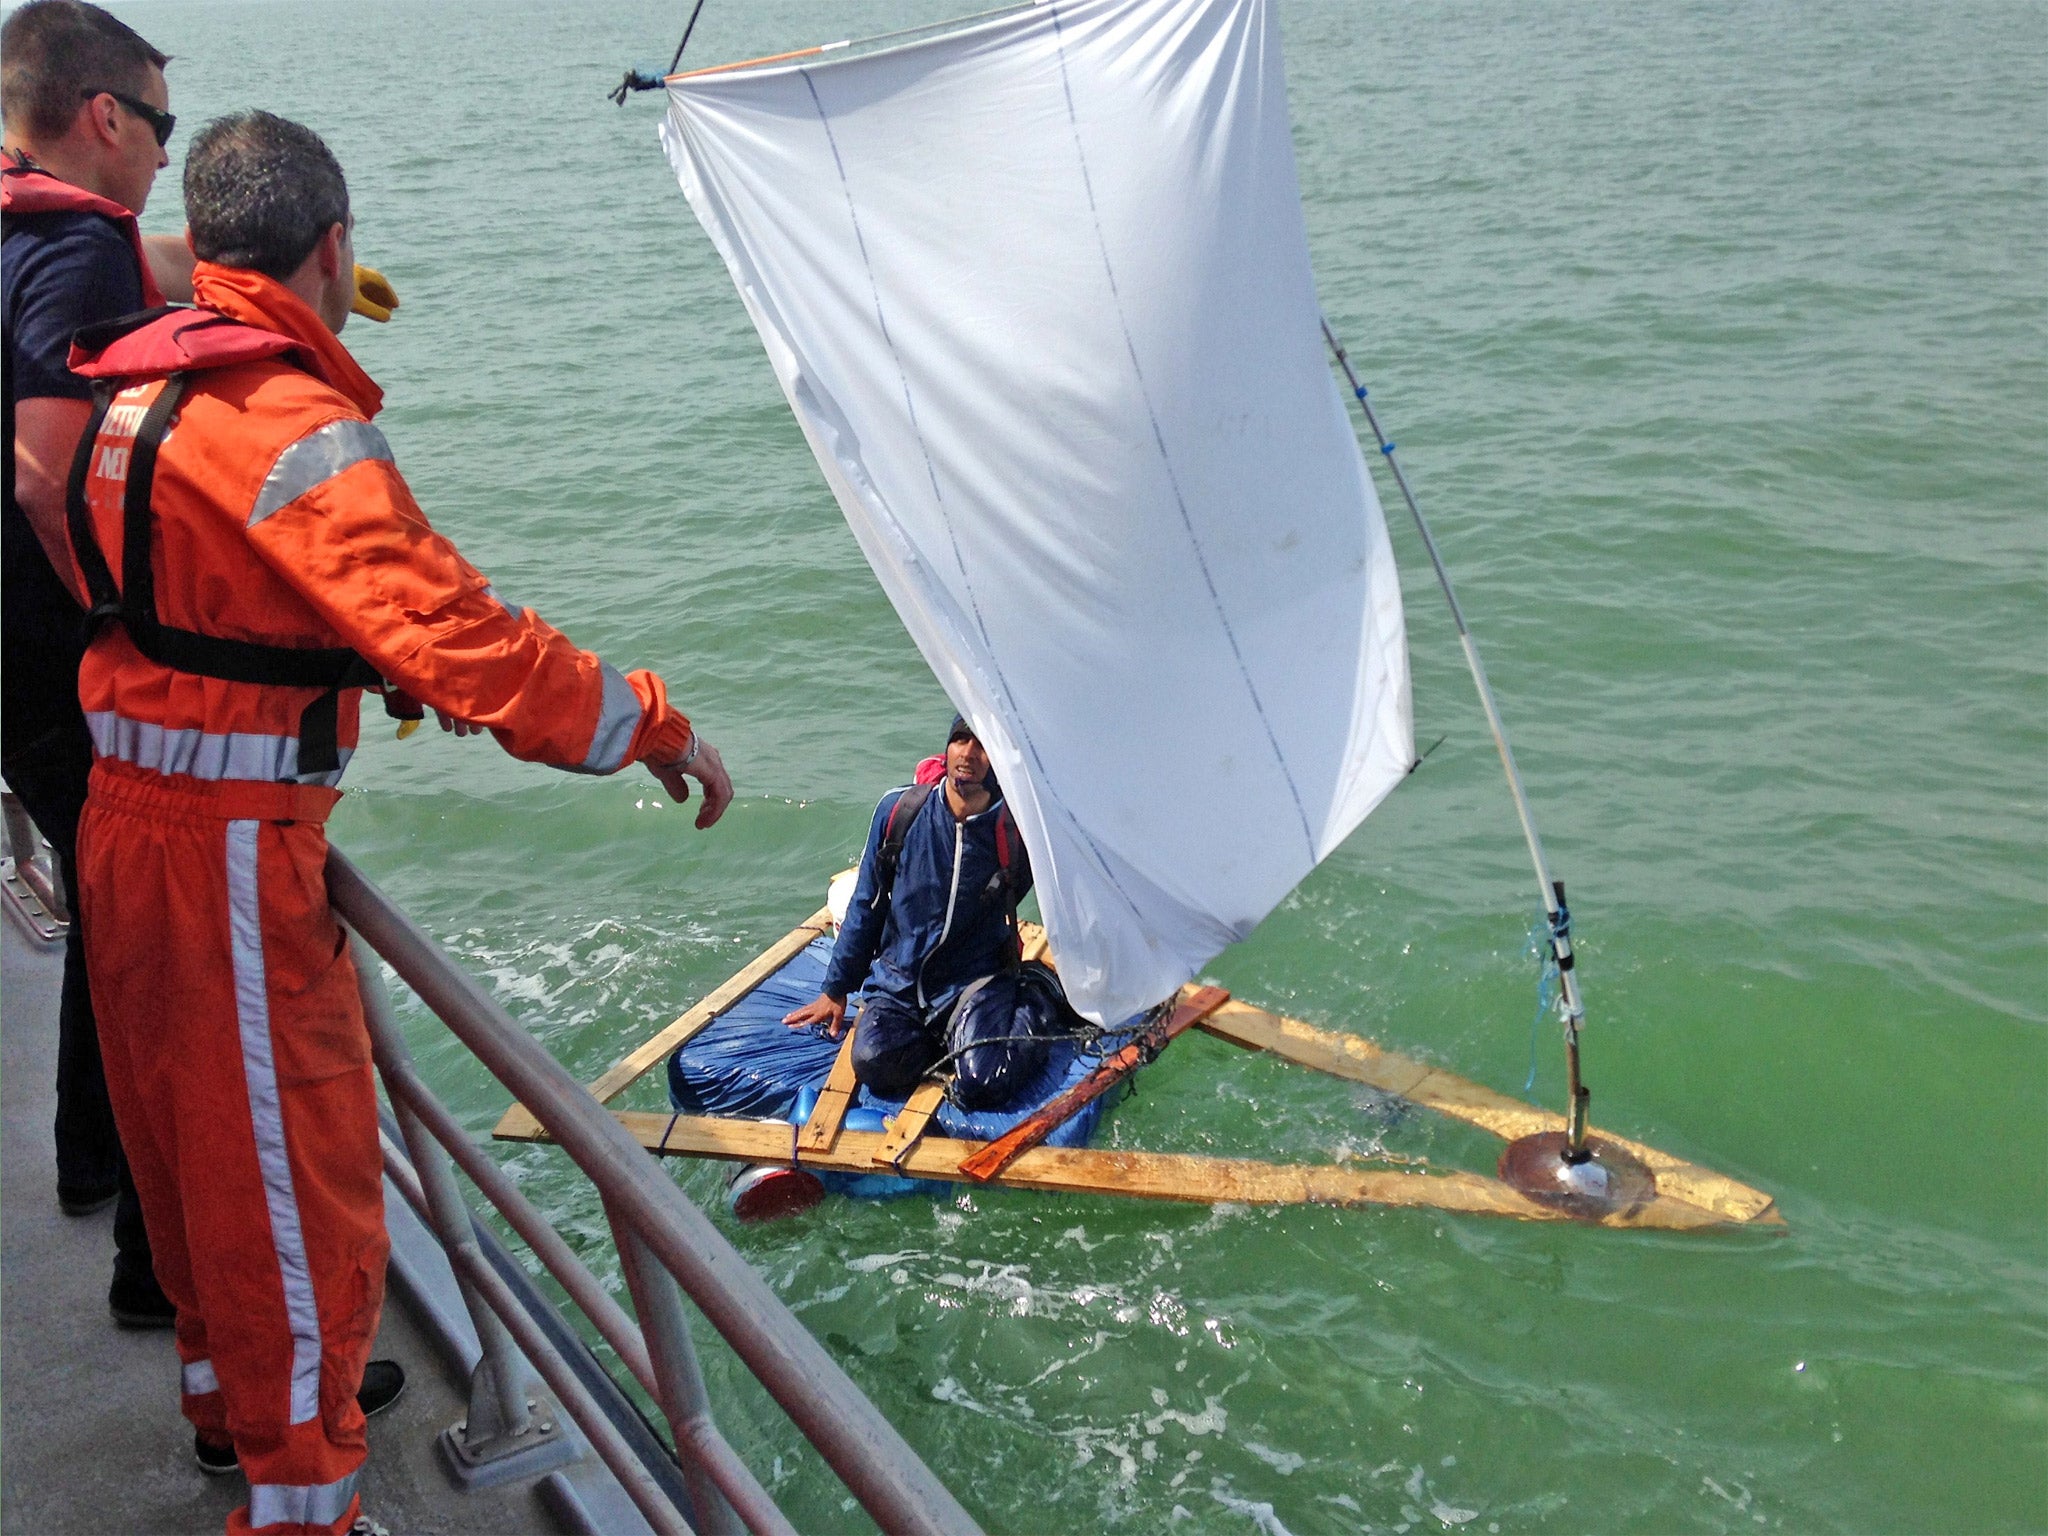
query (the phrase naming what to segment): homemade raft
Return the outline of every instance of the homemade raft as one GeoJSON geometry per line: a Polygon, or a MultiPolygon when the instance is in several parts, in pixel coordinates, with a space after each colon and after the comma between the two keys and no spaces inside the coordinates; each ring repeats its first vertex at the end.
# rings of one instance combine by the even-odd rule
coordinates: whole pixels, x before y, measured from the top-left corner
{"type": "MultiPolygon", "coordinates": [[[[1365,385],[1321,309],[1309,260],[1273,0],[1040,0],[929,28],[624,83],[666,92],[660,139],[686,198],[725,266],[827,485],[908,633],[988,753],[1036,870],[1039,907],[1073,1008],[1102,1027],[1142,1015],[1144,1037],[1096,1039],[1107,1080],[1089,1064],[1018,1127],[933,1123],[941,1091],[929,1084],[902,1106],[855,1106],[850,1057],[819,1047],[807,1070],[825,1078],[807,1114],[707,1045],[686,1053],[677,1103],[729,1109],[758,1087],[767,1119],[683,1112],[622,1117],[651,1150],[852,1176],[875,1174],[1210,1202],[1386,1204],[1661,1228],[1780,1223],[1768,1195],[1592,1127],[1579,1045],[1586,1019],[1570,913],[1447,567],[1365,385]],[[1440,585],[1510,790],[1543,914],[1545,977],[1565,1044],[1566,1114],[1552,1115],[1361,1039],[1265,1012],[1187,980],[1255,927],[1417,767],[1402,587],[1373,477],[1348,414],[1355,403],[1440,585]],[[1069,1147],[1127,1075],[1189,1027],[1374,1089],[1502,1136],[1497,1175],[1304,1165],[1069,1147]],[[1173,791],[1132,767],[1134,745],[1170,744],[1173,791]]],[[[606,1102],[775,977],[829,928],[822,912],[606,1074],[592,1090],[606,1102]]],[[[499,1134],[532,1140],[541,1129],[515,1109],[499,1134]]],[[[1369,207],[1354,224],[1367,249],[1377,233],[1369,207]]]]}
{"type": "MultiPolygon", "coordinates": [[[[940,1086],[927,1082],[881,1131],[852,1129],[845,1122],[854,1095],[848,1058],[842,1050],[808,1120],[622,1110],[615,1115],[645,1148],[657,1155],[708,1158],[850,1176],[883,1176],[1201,1203],[1418,1207],[1537,1220],[1573,1220],[1620,1228],[1687,1230],[1740,1226],[1783,1227],[1771,1197],[1749,1186],[1644,1145],[1595,1129],[1588,1136],[1597,1163],[1610,1171],[1606,1197],[1590,1196],[1573,1187],[1531,1196],[1496,1177],[1469,1172],[1304,1164],[1065,1145],[1037,1144],[1004,1161],[1001,1141],[939,1135],[940,1086]]],[[[1322,1029],[1192,984],[1181,989],[1167,1027],[1195,1028],[1247,1050],[1259,1050],[1477,1126],[1516,1146],[1533,1136],[1565,1134],[1565,1119],[1351,1034],[1322,1029]]],[[[604,1073],[589,1090],[603,1104],[611,1100],[772,982],[833,931],[830,910],[821,908],[721,986],[604,1073]]],[[[545,1142],[547,1132],[523,1106],[514,1104],[494,1130],[500,1141],[545,1142]]],[[[1026,924],[1027,954],[1045,956],[1043,933],[1026,924]]]]}

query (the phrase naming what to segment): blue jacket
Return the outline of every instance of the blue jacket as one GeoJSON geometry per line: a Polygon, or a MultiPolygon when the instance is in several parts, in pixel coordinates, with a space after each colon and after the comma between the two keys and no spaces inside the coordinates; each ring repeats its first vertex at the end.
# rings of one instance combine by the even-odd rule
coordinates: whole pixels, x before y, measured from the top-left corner
{"type": "MultiPolygon", "coordinates": [[[[823,992],[840,999],[857,990],[884,992],[929,1014],[949,1008],[967,983],[1001,969],[1009,954],[1011,897],[1002,889],[995,831],[1002,804],[1000,797],[980,814],[956,823],[942,784],[933,788],[905,835],[892,888],[886,902],[877,903],[878,855],[889,813],[905,790],[892,790],[879,802],[862,857],[857,884],[824,981],[823,992]]],[[[1017,899],[1029,890],[1032,876],[1013,820],[1006,830],[1017,899]]]]}

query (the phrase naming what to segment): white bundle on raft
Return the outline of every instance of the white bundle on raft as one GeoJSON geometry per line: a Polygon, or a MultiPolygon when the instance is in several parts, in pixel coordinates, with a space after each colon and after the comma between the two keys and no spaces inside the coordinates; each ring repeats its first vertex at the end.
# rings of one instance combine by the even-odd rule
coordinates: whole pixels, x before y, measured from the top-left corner
{"type": "Polygon", "coordinates": [[[671,80],[662,138],[689,201],[729,267],[791,406],[859,543],[921,652],[987,747],[1029,848],[1046,925],[1072,1001],[1098,1023],[1122,1018],[1169,995],[1224,946],[1243,937],[1398,784],[1414,759],[1408,667],[1398,582],[1380,506],[1324,352],[1294,165],[1276,20],[1270,0],[1057,0],[881,53],[725,70],[671,80]]]}

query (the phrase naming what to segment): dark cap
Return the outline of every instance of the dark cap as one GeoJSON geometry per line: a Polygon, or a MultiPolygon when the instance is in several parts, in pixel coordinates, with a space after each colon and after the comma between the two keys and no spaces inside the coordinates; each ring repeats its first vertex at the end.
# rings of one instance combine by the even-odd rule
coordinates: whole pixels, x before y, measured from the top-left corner
{"type": "Polygon", "coordinates": [[[947,744],[951,745],[954,741],[965,739],[978,739],[973,728],[962,715],[955,714],[947,739],[947,744]]]}

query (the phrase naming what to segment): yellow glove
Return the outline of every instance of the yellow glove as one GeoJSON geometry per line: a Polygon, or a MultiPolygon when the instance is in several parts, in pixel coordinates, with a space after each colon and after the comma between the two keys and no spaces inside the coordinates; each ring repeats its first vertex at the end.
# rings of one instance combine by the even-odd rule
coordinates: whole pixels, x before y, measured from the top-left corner
{"type": "Polygon", "coordinates": [[[356,295],[352,308],[353,313],[379,323],[387,322],[400,302],[395,290],[382,273],[359,263],[354,268],[356,295]]]}

